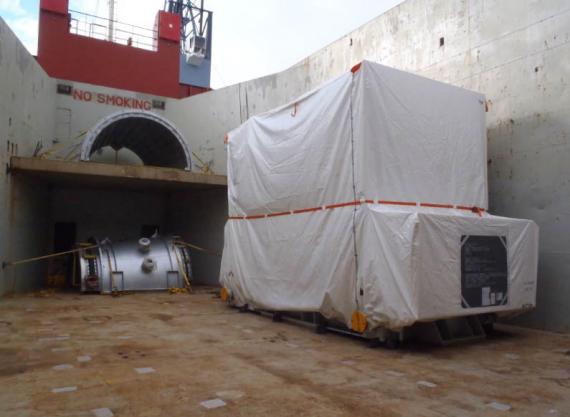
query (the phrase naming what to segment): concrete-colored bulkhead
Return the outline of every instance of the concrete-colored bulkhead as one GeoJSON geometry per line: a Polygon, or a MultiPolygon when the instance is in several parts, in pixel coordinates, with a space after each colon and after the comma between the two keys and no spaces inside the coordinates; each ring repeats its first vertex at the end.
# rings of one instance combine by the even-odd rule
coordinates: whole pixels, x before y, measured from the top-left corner
{"type": "Polygon", "coordinates": [[[145,111],[119,111],[103,118],[88,132],[81,149],[81,160],[89,161],[94,152],[108,145],[116,150],[123,148],[129,149],[137,155],[145,165],[175,168],[190,170],[192,165],[190,147],[174,124],[159,115],[145,111]]]}

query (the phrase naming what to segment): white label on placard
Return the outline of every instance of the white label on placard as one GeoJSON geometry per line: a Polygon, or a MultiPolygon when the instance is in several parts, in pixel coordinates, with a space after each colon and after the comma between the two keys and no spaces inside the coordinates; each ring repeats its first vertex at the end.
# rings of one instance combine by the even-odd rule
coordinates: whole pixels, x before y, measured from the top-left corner
{"type": "Polygon", "coordinates": [[[482,306],[488,306],[490,303],[490,287],[482,287],[482,306]]]}

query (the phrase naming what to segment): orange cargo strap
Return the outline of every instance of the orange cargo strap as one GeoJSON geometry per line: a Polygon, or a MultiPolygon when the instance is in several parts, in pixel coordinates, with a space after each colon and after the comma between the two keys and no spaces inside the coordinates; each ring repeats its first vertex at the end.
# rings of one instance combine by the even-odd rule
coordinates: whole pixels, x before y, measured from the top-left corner
{"type": "Polygon", "coordinates": [[[380,204],[393,205],[412,206],[417,206],[417,203],[413,202],[407,202],[393,201],[383,200],[379,200],[378,203],[380,204]]]}
{"type": "Polygon", "coordinates": [[[386,200],[381,200],[363,199],[348,202],[333,204],[316,207],[279,212],[273,213],[242,216],[229,216],[228,220],[250,220],[283,216],[287,215],[298,214],[321,211],[324,210],[331,210],[344,207],[355,206],[366,204],[373,204],[421,207],[434,208],[463,210],[472,212],[482,217],[482,213],[484,213],[486,209],[480,207],[433,203],[422,203],[398,201],[386,200]]]}
{"type": "Polygon", "coordinates": [[[444,204],[426,203],[420,203],[420,206],[424,207],[439,208],[447,208],[452,209],[455,207],[452,205],[444,204]]]}
{"type": "Polygon", "coordinates": [[[357,64],[351,68],[351,72],[354,74],[359,71],[362,65],[362,63],[359,63],[357,64]]]}

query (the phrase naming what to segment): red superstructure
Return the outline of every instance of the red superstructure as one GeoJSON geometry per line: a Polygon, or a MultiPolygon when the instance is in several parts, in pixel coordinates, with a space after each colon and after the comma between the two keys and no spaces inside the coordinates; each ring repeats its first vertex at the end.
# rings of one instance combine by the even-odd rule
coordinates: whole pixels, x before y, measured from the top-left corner
{"type": "Polygon", "coordinates": [[[71,29],[71,19],[68,8],[68,0],[41,0],[39,17],[38,62],[51,77],[175,98],[182,98],[207,91],[210,89],[180,83],[180,16],[163,11],[157,12],[153,51],[73,33],[71,29]]]}

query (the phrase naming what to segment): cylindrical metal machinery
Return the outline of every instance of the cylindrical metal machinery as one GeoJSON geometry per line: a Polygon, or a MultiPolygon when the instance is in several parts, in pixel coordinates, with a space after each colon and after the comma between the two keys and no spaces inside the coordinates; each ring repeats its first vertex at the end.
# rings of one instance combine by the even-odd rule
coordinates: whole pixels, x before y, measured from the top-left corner
{"type": "Polygon", "coordinates": [[[172,288],[183,288],[191,278],[191,264],[189,250],[185,247],[178,245],[175,237],[157,237],[125,241],[114,243],[107,239],[102,241],[96,241],[97,247],[80,251],[78,255],[79,265],[79,274],[81,282],[81,292],[88,292],[111,293],[117,291],[129,291],[162,290],[172,288]]]}

